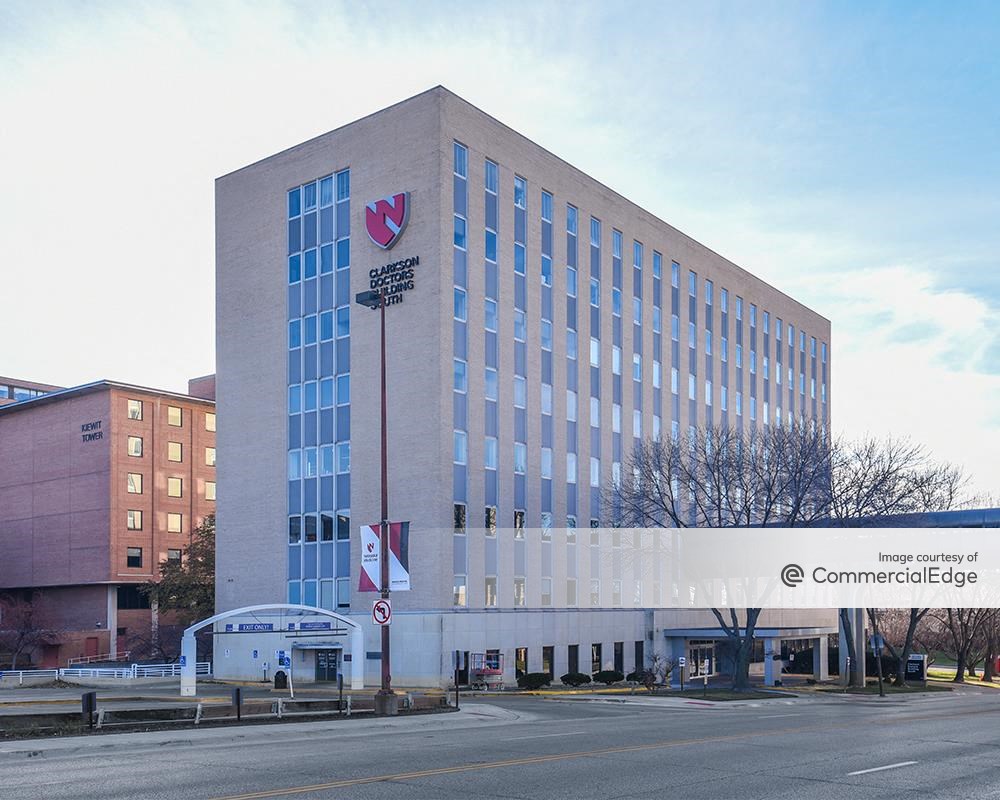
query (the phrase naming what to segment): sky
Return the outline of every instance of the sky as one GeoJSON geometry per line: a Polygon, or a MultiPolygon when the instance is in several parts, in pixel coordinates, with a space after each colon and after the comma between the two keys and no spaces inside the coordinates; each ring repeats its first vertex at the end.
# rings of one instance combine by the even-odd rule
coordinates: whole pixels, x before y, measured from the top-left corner
{"type": "Polygon", "coordinates": [[[934,456],[965,467],[976,490],[1000,495],[1000,17],[1000,4],[900,2],[550,3],[246,2],[0,3],[0,320],[0,374],[68,386],[103,378],[184,391],[188,377],[214,372],[214,178],[440,83],[718,252],[832,320],[832,414],[836,431],[855,437],[892,434],[923,443],[934,456]]]}

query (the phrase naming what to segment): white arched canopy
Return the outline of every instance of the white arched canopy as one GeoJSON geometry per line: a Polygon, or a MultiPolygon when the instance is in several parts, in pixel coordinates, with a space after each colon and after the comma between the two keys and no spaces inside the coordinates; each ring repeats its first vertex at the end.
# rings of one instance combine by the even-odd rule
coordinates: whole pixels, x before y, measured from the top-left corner
{"type": "Polygon", "coordinates": [[[239,608],[220,613],[192,625],[185,630],[182,639],[181,672],[181,696],[196,696],[196,658],[197,654],[195,634],[200,630],[226,619],[265,611],[291,611],[332,618],[348,627],[351,641],[351,689],[364,689],[364,639],[362,629],[358,623],[345,616],[323,608],[298,604],[273,603],[239,608]]]}

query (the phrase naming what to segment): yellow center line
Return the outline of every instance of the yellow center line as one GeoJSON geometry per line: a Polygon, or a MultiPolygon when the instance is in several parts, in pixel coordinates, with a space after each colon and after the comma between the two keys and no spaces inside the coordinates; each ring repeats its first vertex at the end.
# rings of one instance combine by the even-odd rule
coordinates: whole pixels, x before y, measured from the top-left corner
{"type": "MultiPolygon", "coordinates": [[[[846,723],[839,725],[826,725],[786,728],[770,731],[755,730],[731,735],[667,741],[637,745],[517,758],[500,761],[462,765],[341,780],[331,782],[217,797],[212,800],[259,800],[355,786],[387,781],[399,781],[427,777],[552,762],[593,756],[646,751],[651,750],[738,740],[752,737],[777,736],[795,733],[824,731],[834,729],[849,729],[854,726],[846,723]]],[[[960,717],[976,714],[1000,712],[999,708],[994,709],[908,717],[904,720],[896,719],[868,720],[877,724],[896,724],[904,722],[960,717]]]]}

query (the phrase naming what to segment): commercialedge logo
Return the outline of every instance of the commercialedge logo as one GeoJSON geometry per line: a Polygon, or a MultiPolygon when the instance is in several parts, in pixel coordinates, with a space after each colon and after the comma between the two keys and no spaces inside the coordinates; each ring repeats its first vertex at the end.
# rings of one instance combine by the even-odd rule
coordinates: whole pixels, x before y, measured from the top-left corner
{"type": "Polygon", "coordinates": [[[387,250],[394,246],[401,236],[408,222],[410,203],[408,192],[401,192],[366,204],[365,222],[367,231],[370,238],[378,247],[387,250]]]}
{"type": "MultiPolygon", "coordinates": [[[[813,582],[818,584],[877,585],[891,584],[904,585],[951,585],[958,588],[977,583],[978,575],[976,571],[958,570],[950,567],[926,566],[916,569],[908,569],[873,571],[834,571],[821,566],[812,570],[811,577],[813,582]]],[[[798,564],[789,564],[781,569],[780,578],[786,587],[795,588],[804,581],[804,570],[798,564]]]]}
{"type": "Polygon", "coordinates": [[[790,588],[794,588],[804,580],[804,572],[802,567],[794,563],[790,563],[783,568],[780,576],[783,583],[790,588]]]}

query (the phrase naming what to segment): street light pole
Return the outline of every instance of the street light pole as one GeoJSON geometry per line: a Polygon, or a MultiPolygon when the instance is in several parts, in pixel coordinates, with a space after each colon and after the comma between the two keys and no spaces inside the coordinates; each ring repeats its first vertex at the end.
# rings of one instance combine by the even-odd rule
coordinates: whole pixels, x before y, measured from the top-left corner
{"type": "MultiPolygon", "coordinates": [[[[377,291],[367,291],[356,295],[356,302],[380,313],[380,367],[381,445],[380,468],[381,498],[380,521],[380,597],[388,600],[390,593],[389,545],[390,527],[388,509],[388,466],[387,421],[386,358],[386,340],[385,315],[386,297],[377,291]]],[[[398,699],[391,687],[390,632],[389,625],[381,625],[381,682],[380,689],[375,698],[375,712],[380,715],[396,715],[398,711],[398,699]]]]}

